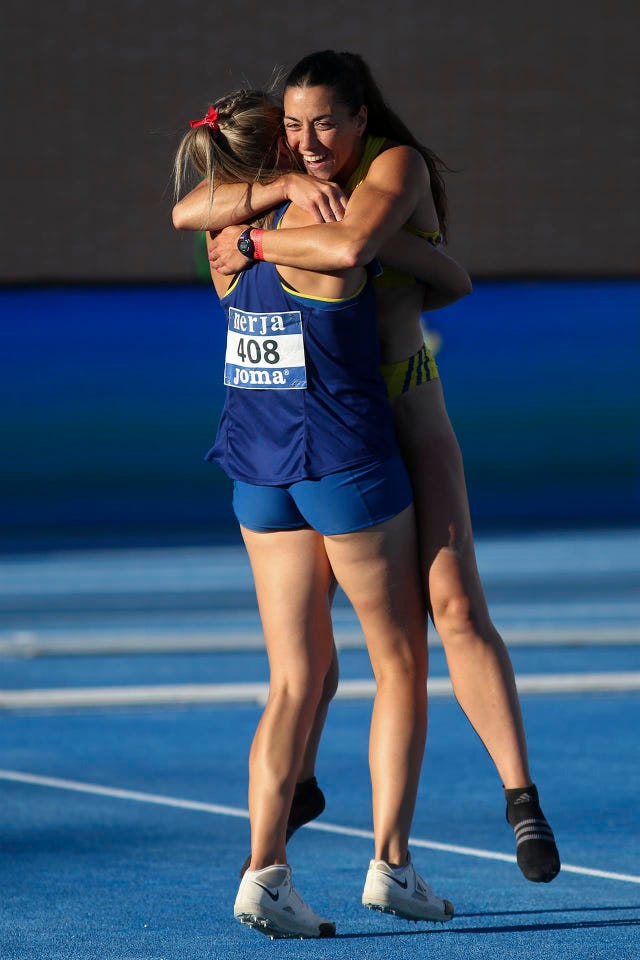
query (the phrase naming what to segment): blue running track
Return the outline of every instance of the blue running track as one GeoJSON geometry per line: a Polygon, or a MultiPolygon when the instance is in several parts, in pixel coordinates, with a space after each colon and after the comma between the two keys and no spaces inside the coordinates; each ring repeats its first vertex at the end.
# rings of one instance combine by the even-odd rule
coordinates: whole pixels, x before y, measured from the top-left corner
{"type": "MultiPolygon", "coordinates": [[[[261,707],[252,694],[224,703],[214,697],[230,685],[265,682],[266,670],[245,559],[232,548],[200,553],[153,551],[128,555],[137,573],[127,577],[126,557],[107,553],[29,556],[0,560],[0,672],[2,676],[0,752],[2,809],[0,957],[5,960],[230,960],[238,958],[397,958],[629,960],[638,955],[640,916],[640,767],[638,755],[640,650],[640,532],[547,538],[480,540],[479,553],[497,623],[512,640],[517,677],[577,677],[570,693],[541,688],[522,696],[532,764],[546,813],[557,834],[565,869],[551,885],[528,884],[513,862],[513,834],[505,822],[501,785],[491,763],[450,694],[438,687],[431,700],[429,738],[411,844],[415,863],[437,892],[453,901],[457,914],[450,925],[412,924],[364,910],[358,903],[372,846],[369,782],[366,759],[370,701],[368,694],[344,696],[332,705],[317,774],[327,796],[327,810],[317,824],[298,833],[289,846],[297,887],[316,909],[337,921],[338,935],[333,941],[271,941],[232,921],[238,869],[248,850],[245,760],[261,707]],[[128,688],[131,702],[110,706],[99,691],[128,688]],[[144,702],[144,693],[171,687],[165,703],[144,702]],[[197,691],[206,685],[210,700],[175,696],[176,689],[197,691]],[[582,689],[580,678],[599,676],[599,691],[582,689]],[[85,703],[74,706],[72,692],[86,691],[85,703]],[[224,591],[225,569],[238,588],[224,591]]],[[[371,673],[349,609],[339,600],[336,617],[345,681],[368,680],[371,673]]],[[[437,640],[432,641],[432,675],[437,683],[447,672],[437,640]]]]}

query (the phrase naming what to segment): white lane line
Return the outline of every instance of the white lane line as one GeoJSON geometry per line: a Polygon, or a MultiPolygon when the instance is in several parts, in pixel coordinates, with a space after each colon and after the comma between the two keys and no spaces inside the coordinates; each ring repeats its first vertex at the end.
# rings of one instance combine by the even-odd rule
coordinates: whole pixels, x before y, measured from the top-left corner
{"type": "Polygon", "coordinates": [[[265,703],[268,695],[268,683],[232,683],[228,684],[188,684],[149,686],[123,686],[38,689],[0,691],[0,709],[25,709],[143,705],[198,703],[265,703]]]}
{"type": "MultiPolygon", "coordinates": [[[[87,794],[207,813],[237,818],[248,819],[249,814],[247,809],[187,800],[163,795],[103,786],[65,779],[48,777],[9,770],[0,769],[0,780],[23,783],[30,785],[64,790],[87,794]]],[[[477,848],[441,843],[410,837],[411,846],[442,852],[512,863],[516,862],[515,856],[477,848]]],[[[362,839],[374,840],[373,831],[341,826],[337,824],[315,822],[306,825],[305,829],[362,839]]],[[[563,863],[562,870],[566,872],[612,880],[640,884],[640,876],[630,875],[582,867],[563,863]]]]}
{"type": "Polygon", "coordinates": [[[640,690],[640,671],[608,672],[564,674],[518,675],[516,681],[519,692],[525,693],[580,692],[600,692],[633,691],[640,690]]]}
{"type": "MultiPolygon", "coordinates": [[[[147,705],[198,703],[266,703],[268,695],[268,684],[263,682],[247,683],[195,684],[91,687],[9,690],[0,691],[0,710],[147,705]]],[[[617,692],[631,692],[640,690],[640,671],[595,673],[522,675],[517,677],[517,687],[521,694],[617,692]]],[[[347,700],[373,699],[376,690],[375,681],[367,680],[342,680],[335,698],[347,700]]],[[[433,697],[447,697],[453,694],[450,680],[445,677],[428,679],[428,694],[433,697]]]]}
{"type": "Polygon", "coordinates": [[[19,782],[27,784],[119,799],[136,801],[144,803],[202,812],[245,819],[249,819],[249,812],[245,809],[174,798],[164,795],[158,795],[124,789],[103,786],[81,782],[24,773],[19,771],[5,770],[0,769],[0,780],[19,782]]]}
{"type": "MultiPolygon", "coordinates": [[[[223,625],[212,619],[210,629],[187,628],[154,630],[85,628],[66,631],[22,630],[0,632],[0,656],[17,657],[50,657],[76,655],[95,656],[161,652],[181,654],[196,651],[219,652],[264,651],[264,639],[260,629],[240,628],[232,617],[226,617],[223,625]]],[[[508,646],[542,647],[546,646],[583,647],[617,645],[640,646],[640,604],[637,619],[630,625],[591,625],[511,627],[503,625],[501,631],[508,646]]],[[[336,645],[339,650],[365,649],[364,637],[357,627],[348,624],[346,618],[336,626],[336,645]]],[[[434,630],[429,632],[429,644],[441,647],[441,642],[434,630]]]]}

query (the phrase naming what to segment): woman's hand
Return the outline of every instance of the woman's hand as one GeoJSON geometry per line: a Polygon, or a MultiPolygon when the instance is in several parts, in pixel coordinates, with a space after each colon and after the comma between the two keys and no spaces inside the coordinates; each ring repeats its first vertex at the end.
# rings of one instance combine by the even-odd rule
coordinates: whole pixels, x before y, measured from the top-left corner
{"type": "Polygon", "coordinates": [[[343,219],[347,202],[347,198],[340,186],[333,182],[321,180],[307,174],[296,172],[291,172],[283,176],[285,196],[294,204],[312,215],[316,223],[339,221],[343,219]]]}
{"type": "Polygon", "coordinates": [[[227,227],[215,234],[211,234],[208,244],[208,258],[213,269],[219,273],[227,276],[234,275],[251,266],[253,262],[248,259],[238,250],[237,241],[244,229],[248,229],[246,225],[233,225],[227,227]]]}
{"type": "Polygon", "coordinates": [[[278,206],[287,200],[311,214],[316,223],[342,221],[348,198],[337,184],[321,180],[301,172],[290,172],[267,184],[219,184],[212,197],[207,181],[202,182],[174,206],[172,215],[174,227],[179,230],[215,230],[222,229],[233,223],[243,222],[278,206]]]}

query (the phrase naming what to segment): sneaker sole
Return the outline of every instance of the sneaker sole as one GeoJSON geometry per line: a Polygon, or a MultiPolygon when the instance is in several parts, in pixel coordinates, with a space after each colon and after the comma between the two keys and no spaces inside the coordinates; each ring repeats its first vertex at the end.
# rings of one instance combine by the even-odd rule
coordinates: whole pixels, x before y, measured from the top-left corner
{"type": "Polygon", "coordinates": [[[336,929],[334,923],[324,923],[319,925],[319,933],[306,933],[286,931],[280,928],[275,922],[268,918],[254,914],[243,913],[234,916],[239,922],[250,927],[272,939],[308,939],[327,938],[335,936],[336,929]]]}
{"type": "Polygon", "coordinates": [[[421,922],[431,922],[444,924],[452,920],[454,915],[453,907],[447,900],[446,902],[451,908],[451,913],[441,917],[415,917],[398,909],[385,904],[377,904],[372,902],[362,903],[366,908],[379,912],[396,916],[403,919],[416,923],[421,922]]]}

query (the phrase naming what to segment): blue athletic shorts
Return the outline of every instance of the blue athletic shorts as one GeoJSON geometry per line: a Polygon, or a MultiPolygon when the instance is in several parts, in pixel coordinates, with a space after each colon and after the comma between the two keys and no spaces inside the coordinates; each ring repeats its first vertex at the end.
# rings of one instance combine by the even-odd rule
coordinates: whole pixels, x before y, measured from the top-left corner
{"type": "Polygon", "coordinates": [[[282,486],[255,485],[239,480],[234,481],[233,508],[239,523],[246,528],[260,532],[290,530],[311,527],[325,536],[351,532],[378,524],[395,516],[409,506],[413,498],[410,482],[403,462],[399,455],[385,461],[349,469],[314,480],[304,480],[282,486]]]}

